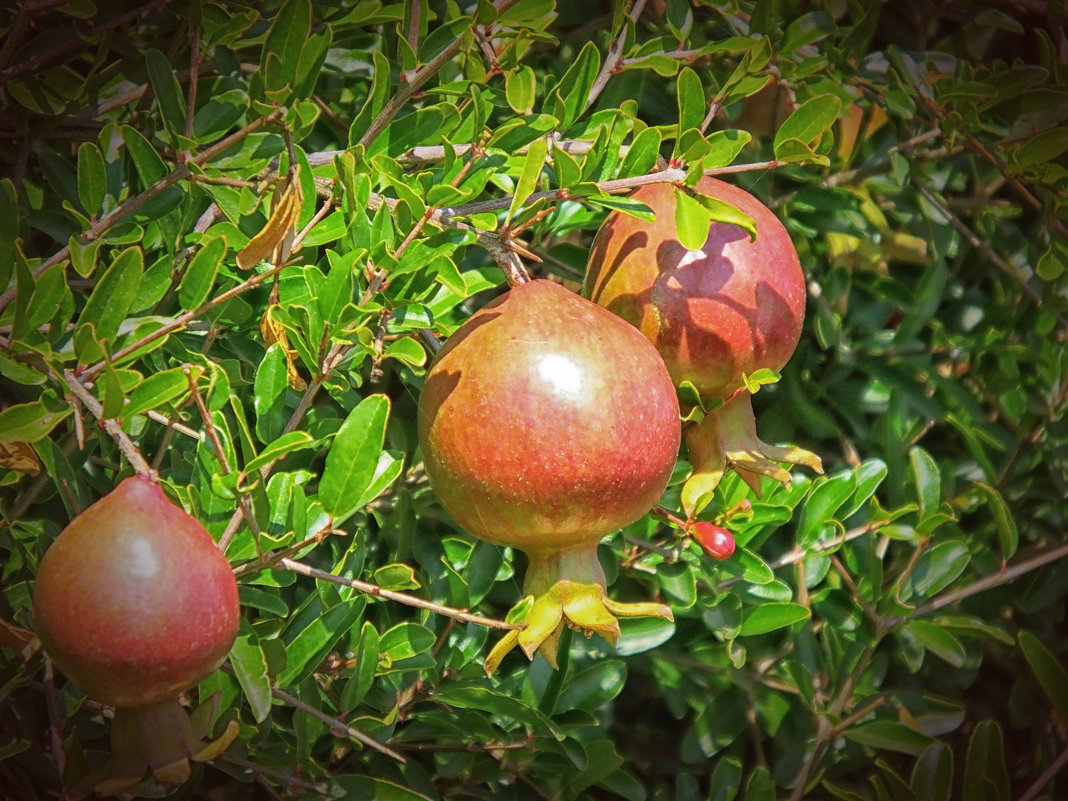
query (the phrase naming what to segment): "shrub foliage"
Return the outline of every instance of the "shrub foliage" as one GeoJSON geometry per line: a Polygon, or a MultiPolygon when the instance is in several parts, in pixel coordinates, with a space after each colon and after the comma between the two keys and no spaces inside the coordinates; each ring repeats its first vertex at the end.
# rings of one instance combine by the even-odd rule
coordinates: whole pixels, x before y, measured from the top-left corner
{"type": "MultiPolygon", "coordinates": [[[[192,2],[99,5],[26,3],[4,13],[0,66],[0,288],[0,560],[0,782],[12,799],[51,798],[106,757],[108,712],[50,669],[32,634],[31,591],[41,555],[72,517],[136,468],[156,470],[167,492],[217,537],[240,581],[244,623],[226,665],[188,695],[193,707],[219,694],[215,732],[237,720],[239,738],[179,791],[181,798],[580,799],[1029,799],[1065,797],[1068,712],[1065,633],[1068,467],[1068,235],[1064,199],[1068,120],[1062,12],[1044,4],[727,0],[558,3],[549,0],[192,2]],[[475,541],[443,515],[420,467],[414,408],[433,349],[521,270],[579,288],[591,237],[610,208],[640,213],[625,193],[646,180],[694,184],[702,172],[722,176],[761,196],[789,227],[810,282],[804,340],[781,377],[754,396],[762,438],[819,452],[826,474],[797,469],[788,488],[767,480],[759,497],[728,475],[700,518],[728,527],[739,547],[726,561],[711,561],[677,523],[685,453],[659,509],[601,544],[613,597],[667,602],[676,620],[624,620],[620,646],[566,636],[558,671],[514,653],[488,678],[481,664],[521,596],[522,554],[475,541]]],[[[700,209],[678,223],[691,240],[714,212],[700,209]]]]}

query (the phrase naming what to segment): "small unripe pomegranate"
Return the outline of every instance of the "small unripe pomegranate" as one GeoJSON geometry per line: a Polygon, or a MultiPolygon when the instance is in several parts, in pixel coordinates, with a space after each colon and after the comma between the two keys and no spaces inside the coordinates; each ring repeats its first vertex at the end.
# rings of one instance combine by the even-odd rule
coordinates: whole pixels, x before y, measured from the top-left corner
{"type": "Polygon", "coordinates": [[[725,528],[706,521],[699,521],[693,524],[691,532],[694,538],[706,553],[714,559],[719,560],[727,559],[735,552],[736,544],[733,535],[725,528]]]}
{"type": "Polygon", "coordinates": [[[675,218],[675,185],[646,184],[631,195],[655,211],[655,221],[646,221],[618,212],[610,213],[594,239],[582,294],[636,326],[658,348],[676,384],[690,382],[711,410],[698,421],[687,424],[684,433],[694,474],[683,488],[683,504],[690,515],[702,508],[727,468],[732,468],[758,492],[760,473],[787,483],[790,474],[775,462],[800,463],[821,470],[819,457],[798,448],[773,447],[758,440],[746,377],[764,369],[780,371],[796,349],[804,320],[806,289],[799,258],[786,229],[773,212],[751,194],[728,183],[705,176],[694,190],[734,206],[753,218],[757,233],[755,240],[739,225],[713,221],[703,247],[690,251],[677,238],[675,218]]]}
{"type": "Polygon", "coordinates": [[[189,776],[188,758],[201,751],[178,695],[211,674],[225,658],[238,632],[240,617],[237,587],[230,565],[202,524],[168,499],[159,484],[139,474],[124,480],[110,493],[83,511],[62,532],[41,560],[34,591],[34,622],[44,649],[56,665],[91,698],[116,708],[112,729],[112,763],[94,781],[104,793],[119,792],[140,781],[148,767],[171,783],[179,783],[189,776]]]}
{"type": "Polygon", "coordinates": [[[538,649],[554,667],[557,641],[565,623],[588,633],[598,632],[614,643],[619,633],[616,616],[656,614],[670,619],[671,611],[658,604],[619,604],[608,598],[596,546],[604,536],[640,518],[658,501],[672,472],[680,442],[679,406],[671,379],[657,350],[632,326],[566,288],[544,279],[521,283],[471,316],[445,343],[428,372],[418,405],[419,439],[428,476],[442,506],[465,530],[486,541],[522,549],[530,559],[523,590],[535,599],[523,630],[510,632],[490,654],[485,667],[491,674],[508,650],[519,644],[530,658],[538,649]]]}

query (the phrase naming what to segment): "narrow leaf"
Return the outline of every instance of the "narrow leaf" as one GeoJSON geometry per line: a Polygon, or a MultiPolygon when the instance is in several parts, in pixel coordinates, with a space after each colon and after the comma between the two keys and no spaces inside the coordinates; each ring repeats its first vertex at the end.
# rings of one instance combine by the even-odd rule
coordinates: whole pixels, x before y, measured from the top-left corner
{"type": "Polygon", "coordinates": [[[1020,647],[1042,689],[1047,695],[1061,720],[1068,721],[1068,671],[1048,648],[1032,633],[1025,631],[1019,634],[1020,647]]]}
{"type": "Polygon", "coordinates": [[[250,626],[244,625],[229,652],[229,660],[242,691],[251,708],[256,723],[262,723],[266,718],[270,710],[271,700],[271,686],[266,659],[260,646],[256,635],[250,626]]]}
{"type": "Polygon", "coordinates": [[[182,277],[178,292],[179,300],[183,308],[190,311],[198,309],[207,299],[211,293],[218,271],[226,252],[226,242],[222,236],[216,236],[201,244],[190,261],[182,277]]]}
{"type": "Polygon", "coordinates": [[[810,609],[802,604],[787,602],[773,602],[762,604],[746,612],[743,616],[740,632],[740,636],[754,636],[787,627],[802,620],[808,619],[811,615],[810,609]]]}
{"type": "Polygon", "coordinates": [[[106,194],[106,173],[103,157],[95,144],[90,142],[83,142],[78,149],[78,159],[77,178],[79,199],[84,209],[90,216],[95,217],[100,214],[106,194]]]}
{"type": "Polygon", "coordinates": [[[324,509],[334,520],[335,524],[347,518],[358,508],[363,495],[371,484],[377,469],[384,440],[386,424],[390,413],[390,401],[386,395],[376,394],[366,398],[351,411],[339,430],[327,454],[319,489],[319,499],[324,509]]]}
{"type": "Polygon", "coordinates": [[[547,140],[540,138],[531,142],[513,195],[508,213],[508,219],[511,220],[525,203],[531,194],[535,191],[539,177],[544,166],[547,152],[547,140]]]}

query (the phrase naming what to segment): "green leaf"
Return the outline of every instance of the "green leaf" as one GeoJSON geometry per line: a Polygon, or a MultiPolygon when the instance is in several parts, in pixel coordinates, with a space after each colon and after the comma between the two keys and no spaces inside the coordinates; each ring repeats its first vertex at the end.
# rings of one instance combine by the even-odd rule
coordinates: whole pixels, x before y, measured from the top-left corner
{"type": "Polygon", "coordinates": [[[277,684],[282,687],[297,685],[311,674],[321,663],[327,654],[361,617],[366,605],[366,597],[361,594],[339,602],[312,619],[297,631],[286,630],[283,638],[286,643],[286,667],[277,677],[277,684]]]}
{"type": "Polygon", "coordinates": [[[662,139],[659,129],[652,127],[648,127],[635,135],[624,156],[617,173],[618,177],[630,177],[646,174],[656,166],[662,139]]]}
{"type": "Polygon", "coordinates": [[[263,448],[259,454],[244,465],[243,472],[247,474],[251,474],[265,466],[290,454],[316,445],[318,441],[307,432],[298,430],[282,434],[263,448]]]}
{"type": "Polygon", "coordinates": [[[176,136],[181,135],[185,129],[186,107],[172,64],[163,53],[156,49],[149,49],[145,56],[147,72],[155,99],[165,126],[170,135],[171,142],[176,142],[176,136]]]}
{"type": "Polygon", "coordinates": [[[708,147],[703,159],[703,165],[705,169],[727,166],[733,162],[747,145],[752,141],[752,135],[746,131],[733,129],[712,132],[705,137],[708,147]]]}
{"type": "Polygon", "coordinates": [[[83,278],[89,277],[95,270],[98,252],[102,241],[98,239],[86,244],[82,243],[80,236],[72,235],[68,241],[71,257],[71,263],[76,273],[83,278]]]}
{"type": "Polygon", "coordinates": [[[711,213],[704,204],[679,187],[675,187],[674,194],[676,199],[675,214],[675,221],[678,238],[685,248],[691,251],[701,250],[707,240],[711,221],[711,213]]]}
{"type": "Polygon", "coordinates": [[[381,51],[375,50],[372,54],[373,63],[372,82],[367,97],[361,110],[352,123],[349,130],[349,147],[358,144],[370,144],[363,141],[372,123],[382,110],[390,94],[391,85],[390,76],[390,62],[381,51]]]}
{"type": "Polygon", "coordinates": [[[1068,150],[1068,127],[1058,127],[1032,134],[1016,151],[1014,158],[1015,164],[1023,168],[1035,165],[1045,165],[1057,159],[1068,150]]]}
{"type": "Polygon", "coordinates": [[[697,192],[696,199],[707,211],[711,221],[736,225],[743,228],[749,233],[751,240],[755,240],[757,234],[755,222],[749,215],[731,204],[697,192]]]}
{"type": "Polygon", "coordinates": [[[91,142],[83,142],[78,149],[78,189],[79,199],[84,210],[92,217],[98,216],[101,212],[106,194],[106,172],[103,158],[97,146],[91,142]]]}
{"type": "Polygon", "coordinates": [[[651,221],[655,220],[655,215],[651,208],[642,202],[628,197],[619,197],[607,195],[585,197],[585,202],[612,210],[619,211],[635,217],[640,220],[651,221]]]}
{"type": "Polygon", "coordinates": [[[751,773],[746,782],[744,795],[742,801],[776,801],[775,785],[769,770],[766,765],[758,765],[751,773]]]}
{"type": "Polygon", "coordinates": [[[337,433],[327,454],[319,489],[319,499],[324,509],[334,520],[336,526],[359,508],[363,495],[371,485],[377,471],[385,435],[385,428],[390,412],[390,401],[386,395],[376,394],[366,398],[351,411],[337,433]]]}
{"type": "MultiPolygon", "coordinates": [[[[143,255],[140,247],[132,246],[121,252],[96,283],[79,317],[77,328],[81,330],[92,325],[97,340],[113,341],[133,302],[137,297],[143,274],[143,255]]],[[[79,360],[84,363],[98,359],[102,356],[97,347],[90,347],[79,353],[79,360]]]]}
{"type": "Polygon", "coordinates": [[[380,639],[377,631],[372,623],[366,622],[362,626],[359,642],[354,655],[354,672],[347,680],[342,690],[339,706],[341,712],[347,713],[359,706],[372,686],[379,665],[380,639]]]}
{"type": "Polygon", "coordinates": [[[773,602],[762,604],[747,611],[743,615],[739,636],[756,636],[790,626],[811,616],[811,610],[804,605],[790,602],[773,602]]]}
{"type": "Polygon", "coordinates": [[[58,407],[48,404],[43,399],[30,402],[12,405],[0,411],[0,443],[10,443],[14,442],[33,443],[45,438],[61,422],[74,410],[67,404],[58,407]]]}
{"type": "Polygon", "coordinates": [[[280,435],[285,424],[284,405],[289,383],[288,365],[284,348],[278,342],[268,348],[256,371],[253,386],[253,401],[256,418],[255,427],[257,437],[262,443],[270,442],[280,435]]]}
{"type": "Polygon", "coordinates": [[[425,626],[411,622],[402,622],[392,627],[381,635],[379,643],[379,652],[393,662],[410,658],[429,651],[436,640],[436,635],[425,626]]]}
{"type": "Polygon", "coordinates": [[[718,759],[709,780],[709,790],[707,796],[707,801],[733,801],[737,794],[742,781],[743,771],[741,760],[735,757],[724,756],[718,759]]]}
{"type": "Polygon", "coordinates": [[[917,446],[910,449],[908,454],[909,458],[910,475],[917,490],[919,506],[919,513],[921,521],[939,509],[941,501],[941,475],[936,463],[928,452],[917,446]]]}
{"type": "Polygon", "coordinates": [[[547,139],[538,139],[530,143],[523,165],[510,205],[507,217],[508,221],[513,219],[532,193],[536,190],[539,177],[544,166],[547,153],[547,139]]]}
{"type": "Polygon", "coordinates": [[[841,473],[829,478],[818,478],[813,482],[811,490],[802,507],[798,523],[798,546],[804,549],[809,548],[817,542],[820,536],[834,521],[836,511],[843,506],[856,489],[856,474],[851,471],[841,473]]]}
{"type": "Polygon", "coordinates": [[[838,115],[842,101],[837,95],[828,93],[810,98],[799,106],[781,125],[774,139],[774,150],[776,159],[788,159],[792,154],[779,152],[786,141],[795,140],[810,148],[815,148],[823,137],[828,134],[838,115]]]}
{"type": "Polygon", "coordinates": [[[963,646],[957,638],[936,624],[928,621],[920,620],[911,620],[904,628],[927,650],[933,653],[954,667],[959,668],[964,666],[967,654],[963,646]]]}
{"type": "Polygon", "coordinates": [[[65,272],[62,265],[56,264],[45,270],[34,282],[32,293],[14,328],[15,337],[24,337],[32,331],[37,331],[50,322],[66,297],[69,303],[70,292],[65,272]]]}
{"type": "Polygon", "coordinates": [[[962,797],[972,801],[1008,801],[1011,796],[1011,784],[1005,758],[1004,740],[1000,724],[996,720],[989,719],[978,722],[969,741],[966,757],[962,789],[962,797]]]}
{"type": "Polygon", "coordinates": [[[1019,634],[1020,647],[1038,682],[1049,699],[1061,720],[1068,720],[1068,671],[1048,648],[1033,634],[1024,631],[1019,634]]]}
{"type": "Polygon", "coordinates": [[[260,68],[264,75],[264,85],[268,91],[278,90],[287,85],[294,86],[297,81],[298,71],[302,50],[308,43],[311,30],[311,3],[307,0],[287,0],[275,16],[263,46],[261,57],[260,68]]]}
{"type": "Polygon", "coordinates": [[[615,650],[616,654],[620,656],[630,656],[652,650],[670,639],[676,630],[674,622],[658,617],[643,617],[641,618],[623,618],[619,620],[621,634],[615,650]]]}
{"type": "Polygon", "coordinates": [[[137,171],[141,179],[144,188],[149,187],[164,177],[167,173],[167,167],[152,144],[136,129],[130,126],[122,125],[119,130],[124,143],[134,162],[137,171]]]}
{"type": "Polygon", "coordinates": [[[383,154],[393,157],[400,156],[414,147],[432,139],[437,139],[443,135],[447,135],[446,117],[441,108],[436,105],[419,109],[412,113],[399,117],[388,125],[368,148],[368,156],[383,154]]]}
{"type": "Polygon", "coordinates": [[[6,177],[0,180],[0,286],[7,287],[11,281],[16,257],[16,241],[18,237],[22,217],[18,204],[17,196],[14,184],[11,179],[6,177]]]}
{"type": "Polygon", "coordinates": [[[585,109],[587,101],[600,67],[600,54],[594,42],[587,42],[575,60],[558,82],[547,92],[544,110],[558,120],[560,129],[567,129],[579,118],[585,109]]]}
{"type": "Polygon", "coordinates": [[[706,113],[706,104],[702,80],[691,67],[684,67],[678,74],[676,85],[676,95],[678,111],[678,131],[685,131],[689,129],[700,129],[706,113]]]}
{"type": "Polygon", "coordinates": [[[987,504],[994,519],[997,531],[999,544],[1001,549],[1002,559],[1009,560],[1015,555],[1019,544],[1019,536],[1015,518],[1002,494],[992,485],[982,482],[976,482],[976,486],[987,498],[987,504]]]}
{"type": "Polygon", "coordinates": [[[937,741],[930,744],[918,757],[913,770],[910,783],[912,789],[916,796],[917,801],[951,801],[953,790],[953,754],[949,746],[941,742],[937,741]]]}
{"type": "Polygon", "coordinates": [[[252,711],[254,720],[258,724],[264,721],[269,713],[272,699],[271,686],[266,658],[259,644],[258,638],[250,625],[243,623],[239,634],[232,645],[229,655],[230,663],[234,670],[234,674],[252,711]]]}
{"type": "Polygon", "coordinates": [[[917,560],[911,579],[913,589],[919,596],[929,596],[939,592],[955,580],[966,569],[971,557],[967,545],[963,540],[953,539],[943,541],[924,551],[917,560]]]}
{"type": "Polygon", "coordinates": [[[221,235],[203,241],[191,259],[180,281],[178,294],[180,303],[184,309],[191,311],[198,309],[208,298],[214,285],[219,269],[226,252],[226,241],[221,235]]]}
{"type": "Polygon", "coordinates": [[[570,710],[577,709],[595,713],[610,703],[621,691],[626,681],[627,672],[626,663],[618,659],[605,659],[578,671],[573,671],[568,674],[565,686],[554,708],[554,714],[559,714],[570,710]]]}
{"type": "Polygon", "coordinates": [[[886,750],[918,756],[932,743],[932,738],[922,734],[897,721],[891,720],[876,720],[851,727],[844,732],[846,738],[858,743],[877,749],[886,750]]]}
{"type": "Polygon", "coordinates": [[[528,65],[519,65],[516,69],[506,72],[505,77],[506,100],[511,108],[518,114],[526,114],[532,111],[536,96],[536,75],[533,69],[528,65]]]}

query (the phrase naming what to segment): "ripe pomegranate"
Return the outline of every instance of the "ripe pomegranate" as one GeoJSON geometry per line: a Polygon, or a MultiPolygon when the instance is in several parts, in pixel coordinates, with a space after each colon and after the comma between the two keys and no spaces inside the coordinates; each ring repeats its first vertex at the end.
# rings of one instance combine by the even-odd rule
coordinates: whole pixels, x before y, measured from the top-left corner
{"type": "Polygon", "coordinates": [[[428,372],[418,405],[419,440],[429,479],[444,509],[468,532],[488,542],[520,548],[529,558],[523,591],[535,599],[522,630],[511,630],[492,651],[484,666],[491,675],[509,650],[518,644],[531,659],[537,650],[555,667],[558,638],[565,623],[588,634],[597,632],[614,644],[619,634],[617,616],[656,615],[671,619],[670,609],[657,603],[622,604],[608,598],[596,546],[604,536],[640,518],[658,501],[672,472],[680,442],[679,406],[672,382],[659,353],[632,326],[560,285],[542,279],[521,283],[474,314],[446,341],[428,372]]]}
{"type": "Polygon", "coordinates": [[[734,553],[736,545],[733,535],[725,528],[706,521],[699,521],[693,524],[691,533],[705,552],[714,559],[719,560],[727,559],[734,553]]]}
{"type": "Polygon", "coordinates": [[[821,472],[819,457],[802,449],[769,446],[757,438],[750,393],[743,378],[762,369],[781,370],[793,354],[802,330],[806,296],[805,281],[798,255],[785,228],[773,212],[750,193],[722,181],[705,176],[696,186],[696,191],[739,208],[754,220],[757,233],[754,241],[742,226],[712,221],[705,244],[699,250],[689,251],[677,238],[675,218],[675,185],[653,184],[641,187],[631,195],[653,209],[657,217],[651,222],[613,211],[607,218],[594,239],[582,294],[636,326],[658,348],[677,386],[688,381],[698,392],[707,413],[686,424],[684,435],[694,473],[683,488],[683,505],[691,516],[704,507],[727,467],[732,468],[759,494],[761,473],[789,483],[789,472],[775,462],[803,464],[821,472]]]}
{"type": "MultiPolygon", "coordinates": [[[[190,774],[189,757],[203,756],[204,749],[178,700],[179,694],[212,673],[225,658],[237,634],[240,618],[237,588],[229,563],[201,524],[169,500],[158,484],[139,474],[124,480],[110,493],[83,511],[68,525],[43,556],[37,576],[33,602],[36,631],[47,653],[58,667],[91,698],[115,708],[111,731],[112,761],[81,790],[113,794],[137,785],[149,768],[163,784],[182,784],[190,774]]],[[[212,754],[225,748],[217,743],[207,749],[212,754]]]]}

